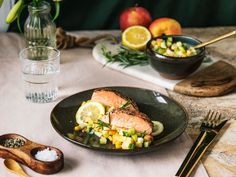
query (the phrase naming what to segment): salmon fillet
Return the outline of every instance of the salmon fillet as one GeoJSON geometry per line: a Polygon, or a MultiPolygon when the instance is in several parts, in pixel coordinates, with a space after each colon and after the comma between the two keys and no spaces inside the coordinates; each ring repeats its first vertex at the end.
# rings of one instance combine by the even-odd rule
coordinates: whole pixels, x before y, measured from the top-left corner
{"type": "Polygon", "coordinates": [[[105,123],[109,123],[114,126],[127,129],[134,128],[137,132],[141,133],[145,132],[145,134],[151,134],[153,130],[153,125],[152,123],[146,114],[136,111],[127,110],[121,109],[115,109],[100,119],[105,123]]]}
{"type": "Polygon", "coordinates": [[[91,100],[98,102],[104,105],[109,107],[120,108],[120,107],[128,102],[130,104],[127,104],[126,109],[133,110],[138,110],[137,104],[130,98],[127,97],[122,95],[120,92],[112,90],[113,89],[98,89],[93,92],[91,100]]]}

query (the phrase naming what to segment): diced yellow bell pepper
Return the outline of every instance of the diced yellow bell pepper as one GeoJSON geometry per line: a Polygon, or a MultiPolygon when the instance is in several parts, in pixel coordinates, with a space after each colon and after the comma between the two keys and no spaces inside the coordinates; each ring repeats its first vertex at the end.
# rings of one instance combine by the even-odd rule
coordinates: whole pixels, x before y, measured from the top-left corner
{"type": "Polygon", "coordinates": [[[116,150],[117,149],[121,149],[122,147],[122,142],[116,142],[115,145],[116,150]]]}

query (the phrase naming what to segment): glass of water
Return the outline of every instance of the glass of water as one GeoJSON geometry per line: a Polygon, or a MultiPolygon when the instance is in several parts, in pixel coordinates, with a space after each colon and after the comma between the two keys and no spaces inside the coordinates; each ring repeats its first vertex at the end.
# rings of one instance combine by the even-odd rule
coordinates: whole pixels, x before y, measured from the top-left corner
{"type": "Polygon", "coordinates": [[[37,46],[35,47],[31,47],[23,49],[19,54],[21,63],[22,76],[24,81],[24,86],[26,99],[32,102],[39,103],[43,103],[50,102],[56,99],[58,94],[57,77],[60,71],[60,51],[51,47],[41,46],[37,46]]]}

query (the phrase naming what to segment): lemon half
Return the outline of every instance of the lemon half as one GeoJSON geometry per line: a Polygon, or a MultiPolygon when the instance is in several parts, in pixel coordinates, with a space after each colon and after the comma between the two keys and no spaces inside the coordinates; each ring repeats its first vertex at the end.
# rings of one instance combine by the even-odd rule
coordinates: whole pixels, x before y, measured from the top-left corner
{"type": "Polygon", "coordinates": [[[127,47],[130,48],[134,49],[141,50],[145,49],[147,43],[151,38],[151,34],[148,29],[142,26],[132,26],[128,28],[122,33],[122,44],[127,47]]]}
{"type": "Polygon", "coordinates": [[[90,101],[81,105],[76,114],[76,122],[79,124],[86,124],[90,121],[92,121],[94,122],[100,118],[105,114],[105,107],[101,104],[97,102],[91,101],[90,101]]]}

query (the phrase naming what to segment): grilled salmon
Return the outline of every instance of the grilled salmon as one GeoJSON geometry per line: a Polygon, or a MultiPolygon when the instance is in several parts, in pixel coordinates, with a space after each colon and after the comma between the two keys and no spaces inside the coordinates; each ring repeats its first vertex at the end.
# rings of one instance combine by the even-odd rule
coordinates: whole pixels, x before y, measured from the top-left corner
{"type": "Polygon", "coordinates": [[[138,108],[137,105],[132,99],[122,95],[120,92],[112,90],[113,89],[98,89],[93,92],[91,100],[94,101],[98,102],[104,105],[105,106],[116,108],[121,108],[122,106],[126,108],[124,109],[134,110],[132,111],[137,110],[138,112],[138,108]]]}
{"type": "Polygon", "coordinates": [[[114,109],[107,115],[106,115],[100,119],[105,123],[109,123],[113,126],[117,126],[116,127],[128,129],[133,128],[138,132],[140,133],[151,134],[153,130],[153,125],[148,116],[143,113],[139,112],[135,110],[134,111],[130,110],[120,109],[114,109]]]}

